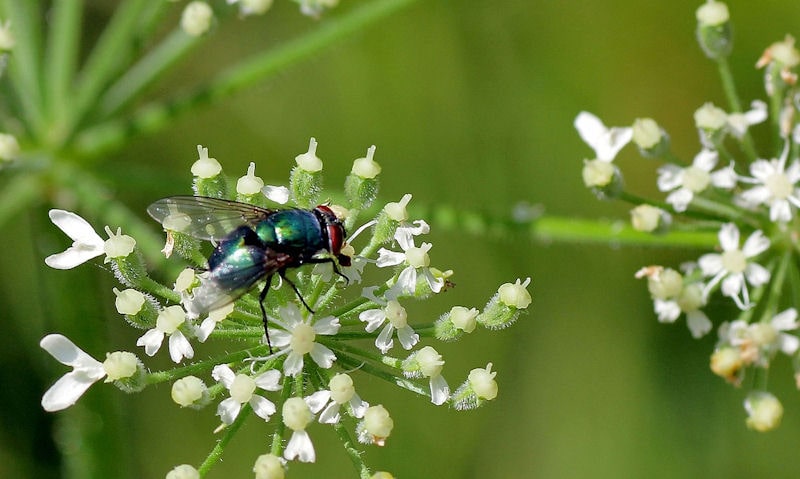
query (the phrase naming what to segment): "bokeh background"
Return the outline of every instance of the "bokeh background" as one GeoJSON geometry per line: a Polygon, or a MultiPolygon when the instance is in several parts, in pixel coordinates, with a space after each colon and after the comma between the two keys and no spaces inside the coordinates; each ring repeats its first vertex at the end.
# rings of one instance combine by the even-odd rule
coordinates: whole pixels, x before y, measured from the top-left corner
{"type": "MultiPolygon", "coordinates": [[[[262,84],[179,119],[167,129],[141,138],[97,167],[113,195],[145,216],[144,207],[158,197],[187,193],[197,144],[208,146],[230,175],[241,176],[251,160],[268,184],[284,183],[295,158],[315,135],[331,188],[341,183],[352,162],[374,143],[383,168],[380,201],[395,201],[409,191],[418,205],[449,206],[504,218],[520,200],[542,206],[547,215],[627,219],[627,205],[599,201],[581,185],[581,161],[592,154],[571,125],[580,109],[595,112],[610,125],[629,125],[636,117],[651,116],[670,132],[674,151],[688,160],[700,149],[691,114],[707,100],[726,108],[715,66],[703,56],[694,39],[696,1],[482,1],[428,0],[412,7],[262,84]]],[[[369,448],[368,463],[402,478],[794,477],[800,429],[800,404],[788,360],[776,363],[769,386],[786,407],[782,427],[762,435],[746,429],[742,404],[746,390],[736,390],[708,371],[708,360],[715,337],[693,341],[682,320],[673,325],[658,325],[644,284],[632,276],[644,264],[678,264],[702,252],[536,242],[521,234],[483,235],[433,223],[433,264],[455,270],[455,288],[434,300],[411,307],[410,321],[427,322],[454,304],[480,307],[501,283],[531,276],[534,301],[528,314],[510,329],[494,333],[483,331],[439,349],[447,361],[445,376],[455,385],[473,368],[493,362],[500,388],[499,398],[481,410],[463,413],[430,405],[425,399],[362,375],[356,379],[360,395],[391,410],[396,426],[385,448],[369,448]]],[[[69,245],[47,221],[45,204],[19,217],[0,232],[0,402],[0,477],[81,477],[63,469],[52,438],[78,457],[88,448],[107,448],[95,470],[115,470],[119,478],[159,478],[178,463],[199,463],[215,444],[213,411],[180,410],[171,401],[167,384],[130,397],[112,388],[93,387],[69,413],[43,414],[38,403],[43,391],[66,370],[37,346],[44,333],[65,331],[95,357],[110,349],[133,349],[138,332],[125,326],[113,308],[113,278],[102,267],[90,266],[64,272],[45,268],[42,258],[69,245]],[[76,420],[93,425],[94,443],[71,435],[76,420]],[[111,398],[115,408],[101,414],[91,406],[111,398]]],[[[268,16],[223,22],[209,42],[151,93],[154,97],[198,83],[235,61],[313,29],[316,22],[299,15],[293,2],[278,0],[268,16]]],[[[729,0],[736,39],[731,64],[744,102],[764,97],[761,74],[753,65],[767,45],[797,31],[800,8],[798,2],[729,0]]],[[[309,429],[318,453],[316,465],[292,464],[289,478],[352,478],[356,474],[331,430],[318,425],[309,429]]],[[[270,427],[250,420],[208,478],[249,477],[254,458],[265,451],[270,427]]],[[[647,163],[628,147],[617,160],[632,191],[655,196],[655,163],[647,163]]],[[[116,1],[87,1],[86,47],[106,23],[116,1]]],[[[717,324],[730,312],[711,305],[710,313],[717,324]]],[[[760,151],[772,155],[775,146],[759,140],[760,151]]]]}

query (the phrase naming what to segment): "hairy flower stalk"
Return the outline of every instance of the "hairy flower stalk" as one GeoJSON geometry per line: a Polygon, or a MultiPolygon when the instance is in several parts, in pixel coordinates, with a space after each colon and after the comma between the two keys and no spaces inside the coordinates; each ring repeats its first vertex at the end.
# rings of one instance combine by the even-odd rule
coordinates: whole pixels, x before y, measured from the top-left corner
{"type": "MultiPolygon", "coordinates": [[[[47,410],[61,410],[75,403],[92,384],[103,378],[130,393],[164,381],[171,384],[170,397],[177,407],[203,409],[218,416],[223,437],[203,464],[176,466],[167,477],[203,477],[245,420],[261,422],[272,429],[273,445],[252,461],[257,477],[279,477],[293,461],[315,462],[318,429],[333,426],[362,478],[372,476],[360,448],[388,444],[395,420],[377,398],[363,397],[357,392],[364,375],[374,375],[438,405],[448,404],[458,410],[477,408],[499,395],[492,364],[461,373],[468,376],[452,395],[446,377],[454,375],[445,358],[426,342],[453,341],[478,329],[495,330],[511,325],[530,304],[529,279],[501,285],[486,300],[483,309],[454,306],[436,318],[418,318],[406,312],[403,302],[424,300],[447,289],[452,271],[437,270],[431,243],[421,240],[431,229],[424,221],[411,219],[405,209],[412,196],[380,209],[370,207],[376,201],[379,169],[373,147],[355,163],[345,182],[344,196],[323,190],[323,164],[313,138],[307,152],[299,155],[287,186],[265,186],[251,164],[233,192],[227,188],[234,180],[225,177],[220,163],[203,147],[198,147],[198,159],[192,166],[194,190],[218,209],[206,209],[197,200],[160,201],[156,215],[164,227],[172,262],[184,260],[203,273],[188,267],[162,285],[147,271],[133,239],[107,228],[111,239],[104,241],[87,222],[74,213],[54,209],[50,218],[75,242],[68,249],[47,258],[48,265],[66,270],[103,255],[124,287],[114,288],[116,309],[129,323],[142,331],[136,343],[144,357],[168,354],[175,368],[150,372],[133,353],[114,352],[101,364],[62,336],[48,335],[41,346],[72,369],[46,393],[42,403],[47,410]],[[274,259],[248,262],[259,254],[292,255],[292,249],[277,252],[278,239],[258,249],[244,231],[269,222],[279,208],[341,212],[347,225],[366,224],[359,233],[346,238],[348,244],[325,248],[284,270],[271,269],[274,259]],[[282,279],[261,293],[264,276],[276,273],[282,279]],[[341,204],[315,208],[320,198],[341,198],[341,204]],[[262,323],[260,300],[264,295],[269,341],[262,323]],[[213,248],[231,255],[224,263],[208,252],[213,248]],[[256,205],[243,207],[207,198],[231,199],[256,205]],[[370,268],[376,280],[362,282],[362,273],[370,268]],[[261,212],[254,223],[245,219],[252,212],[261,212]],[[241,281],[243,274],[255,275],[256,281],[241,281]],[[209,346],[224,341],[225,348],[209,346]],[[227,351],[221,356],[208,351],[227,351]]],[[[316,234],[335,242],[337,223],[326,223],[328,229],[316,234]]]]}
{"type": "Polygon", "coordinates": [[[796,294],[796,278],[800,277],[800,245],[798,209],[800,205],[800,121],[796,69],[800,62],[800,55],[791,36],[768,47],[756,66],[765,70],[765,100],[752,100],[750,110],[744,112],[725,59],[731,54],[732,38],[728,8],[723,2],[709,0],[697,10],[697,36],[704,53],[719,65],[729,111],[707,102],[692,114],[701,141],[694,159],[682,158],[670,150],[667,133],[651,118],[633,121],[632,136],[625,127],[608,128],[592,114],[582,111],[574,121],[580,135],[598,156],[584,161],[585,184],[603,197],[620,199],[633,203],[631,217],[635,230],[665,237],[674,231],[715,232],[719,241],[715,250],[700,253],[696,260],[677,267],[649,265],[636,272],[636,277],[646,279],[658,321],[671,324],[683,316],[693,338],[701,338],[716,328],[718,339],[711,357],[710,370],[735,386],[743,385],[746,375],[755,378],[747,382],[753,389],[745,402],[748,426],[760,432],[777,428],[784,409],[777,397],[766,391],[766,378],[773,360],[788,355],[795,367],[795,381],[800,388],[800,366],[796,294]],[[630,139],[637,145],[642,157],[661,162],[656,183],[665,198],[642,200],[624,186],[622,171],[611,162],[630,139]],[[759,154],[748,130],[771,127],[776,143],[760,146],[768,153],[759,154]],[[730,301],[736,314],[721,316],[708,309],[708,304],[730,301]]]}

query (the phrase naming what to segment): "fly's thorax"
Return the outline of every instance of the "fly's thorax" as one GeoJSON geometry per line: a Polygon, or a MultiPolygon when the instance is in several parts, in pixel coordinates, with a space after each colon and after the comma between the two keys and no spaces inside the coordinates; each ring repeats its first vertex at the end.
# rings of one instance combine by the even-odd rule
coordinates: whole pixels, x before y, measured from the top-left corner
{"type": "Polygon", "coordinates": [[[325,233],[316,214],[311,211],[296,209],[276,211],[256,226],[256,234],[267,248],[303,257],[310,257],[321,249],[328,249],[328,244],[325,233]]]}

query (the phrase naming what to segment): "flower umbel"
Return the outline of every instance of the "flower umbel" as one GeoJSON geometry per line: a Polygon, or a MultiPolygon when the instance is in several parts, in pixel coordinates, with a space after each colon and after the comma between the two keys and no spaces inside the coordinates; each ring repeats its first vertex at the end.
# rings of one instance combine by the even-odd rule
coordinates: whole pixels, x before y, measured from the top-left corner
{"type": "MultiPolygon", "coordinates": [[[[692,237],[685,244],[706,249],[695,263],[686,263],[678,270],[658,265],[644,267],[636,273],[636,278],[646,278],[658,321],[671,324],[684,315],[692,337],[701,338],[716,327],[719,339],[710,358],[711,371],[737,387],[747,375],[754,375],[756,388],[767,383],[764,379],[778,351],[794,358],[800,345],[795,299],[796,279],[800,274],[798,223],[796,211],[800,206],[800,129],[795,70],[800,63],[800,55],[791,36],[768,47],[755,66],[765,69],[765,100],[751,100],[749,110],[744,111],[726,60],[732,51],[732,32],[728,8],[723,2],[708,0],[697,11],[697,38],[703,51],[717,64],[725,86],[728,111],[708,101],[692,113],[702,148],[690,163],[670,151],[665,132],[652,120],[633,122],[635,140],[643,157],[663,161],[658,171],[657,187],[667,195],[664,201],[644,199],[624,188],[619,180],[612,196],[633,203],[632,218],[635,234],[651,234],[655,244],[682,245],[677,236],[692,237]],[[769,154],[759,155],[750,130],[770,126],[774,143],[769,154]],[[734,318],[722,317],[710,308],[724,307],[729,298],[739,311],[734,318]],[[708,240],[711,232],[716,233],[716,245],[708,240]]],[[[580,136],[594,149],[599,158],[609,162],[624,145],[624,129],[608,129],[592,115],[581,113],[574,122],[580,136]]],[[[784,409],[778,400],[771,394],[758,388],[749,394],[744,406],[748,413],[747,426],[760,432],[777,428],[784,409]]],[[[586,182],[590,186],[607,190],[612,177],[623,177],[615,166],[606,172],[607,182],[586,182]]],[[[603,178],[597,167],[590,172],[593,179],[603,178]]],[[[588,161],[582,174],[587,179],[588,161]]]]}
{"type": "MultiPolygon", "coordinates": [[[[145,331],[135,342],[153,357],[167,339],[170,358],[177,364],[192,358],[192,363],[150,373],[131,353],[110,353],[105,363],[94,360],[61,336],[51,335],[42,340],[42,346],[61,362],[74,367],[45,394],[42,405],[49,411],[70,407],[90,385],[104,378],[130,393],[161,382],[171,383],[170,398],[177,407],[202,410],[215,403],[223,447],[243,422],[254,416],[274,429],[271,445],[250,465],[258,478],[280,478],[291,461],[314,462],[317,454],[308,431],[310,427],[333,427],[364,478],[372,475],[358,444],[383,446],[395,424],[384,406],[371,406],[356,393],[361,375],[369,374],[431,400],[436,406],[450,402],[483,404],[497,396],[497,385],[490,365],[471,371],[463,393],[454,399],[442,374],[444,359],[431,345],[416,349],[422,338],[453,341],[482,325],[492,330],[511,324],[530,304],[529,279],[501,285],[482,310],[457,306],[440,319],[411,316],[402,304],[407,297],[423,300],[444,290],[452,271],[443,272],[430,266],[431,242],[416,246],[414,237],[431,231],[424,219],[410,220],[406,207],[412,195],[381,209],[360,228],[356,228],[358,216],[367,213],[377,191],[377,178],[381,170],[373,158],[375,147],[355,163],[346,183],[343,205],[315,205],[322,194],[322,164],[313,139],[307,152],[297,156],[288,186],[263,186],[253,163],[238,181],[226,177],[219,162],[198,146],[199,159],[192,165],[195,192],[204,196],[158,200],[148,210],[168,232],[165,253],[174,253],[189,262],[179,274],[150,276],[133,239],[118,234],[104,242],[84,219],[60,209],[50,213],[55,223],[75,241],[72,247],[47,262],[70,268],[105,253],[123,287],[114,288],[116,310],[132,325],[145,331]],[[388,355],[395,339],[410,353],[406,361],[388,355]],[[270,202],[287,203],[286,211],[263,205],[270,202]],[[394,241],[403,251],[395,253],[383,247],[394,241]],[[365,277],[378,277],[373,283],[355,287],[365,277]],[[357,233],[344,238],[344,222],[357,233]],[[275,274],[281,284],[261,285],[275,274]],[[301,232],[294,244],[286,237],[301,232]],[[258,390],[275,393],[269,400],[258,390]],[[168,276],[165,285],[154,278],[168,276]],[[264,319],[271,343],[266,340],[264,319]]],[[[168,473],[169,477],[196,477],[220,457],[217,450],[199,467],[180,465],[168,473]]]]}

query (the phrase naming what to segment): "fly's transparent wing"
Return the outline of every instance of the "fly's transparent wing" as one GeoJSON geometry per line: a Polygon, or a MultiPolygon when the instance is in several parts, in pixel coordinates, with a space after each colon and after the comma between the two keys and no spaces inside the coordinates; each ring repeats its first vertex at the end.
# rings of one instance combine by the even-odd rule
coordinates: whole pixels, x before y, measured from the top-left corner
{"type": "Polygon", "coordinates": [[[193,290],[193,298],[185,303],[186,310],[195,317],[231,303],[250,290],[259,280],[276,272],[287,265],[291,260],[290,256],[276,253],[254,246],[242,246],[231,256],[226,256],[211,270],[200,276],[201,284],[193,290]]]}
{"type": "Polygon", "coordinates": [[[151,204],[147,209],[149,215],[163,225],[164,229],[184,233],[199,239],[214,241],[218,241],[224,238],[237,227],[243,225],[249,225],[253,226],[276,211],[238,202],[214,198],[195,196],[174,196],[161,199],[151,204]]]}

